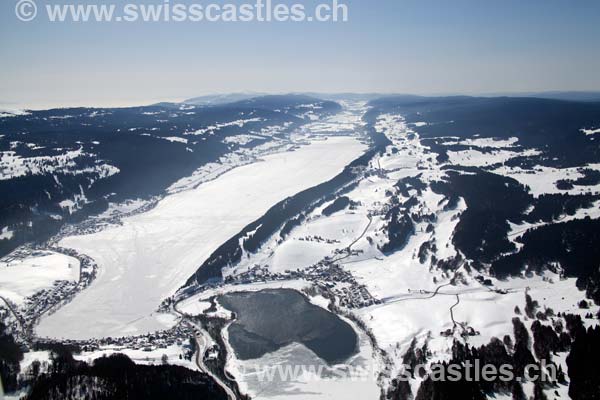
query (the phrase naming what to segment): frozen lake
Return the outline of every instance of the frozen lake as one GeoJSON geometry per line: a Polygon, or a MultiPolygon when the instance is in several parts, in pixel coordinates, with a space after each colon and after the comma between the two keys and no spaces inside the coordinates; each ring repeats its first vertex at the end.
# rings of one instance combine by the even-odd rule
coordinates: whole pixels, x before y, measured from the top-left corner
{"type": "Polygon", "coordinates": [[[263,214],[273,205],[287,197],[332,178],[367,148],[354,137],[341,136],[315,141],[294,151],[265,156],[262,161],[237,168],[195,189],[168,196],[150,211],[124,219],[122,226],[113,227],[90,235],[67,237],[59,244],[90,256],[99,264],[98,278],[71,302],[52,315],[44,317],[37,328],[37,334],[43,337],[82,339],[111,336],[115,337],[142,334],[171,326],[175,320],[167,315],[156,315],[155,310],[163,299],[173,294],[220,245],[263,214]]]}
{"type": "Polygon", "coordinates": [[[311,303],[299,292],[289,289],[275,289],[255,292],[244,292],[228,293],[217,298],[222,305],[236,314],[236,321],[229,326],[229,341],[236,353],[237,358],[241,360],[256,359],[294,343],[301,343],[311,350],[322,359],[329,363],[342,362],[354,354],[357,348],[357,336],[351,326],[336,315],[311,303]]]}

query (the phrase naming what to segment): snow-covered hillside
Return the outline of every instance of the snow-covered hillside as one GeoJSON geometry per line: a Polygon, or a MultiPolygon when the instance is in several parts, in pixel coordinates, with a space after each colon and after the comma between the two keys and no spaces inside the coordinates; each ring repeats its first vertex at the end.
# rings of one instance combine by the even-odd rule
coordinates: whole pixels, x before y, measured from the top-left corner
{"type": "Polygon", "coordinates": [[[37,329],[39,335],[45,337],[83,339],[144,333],[168,327],[174,323],[173,318],[153,314],[161,301],[175,292],[204,260],[224,241],[267,211],[270,206],[306,188],[313,186],[334,176],[347,164],[363,152],[365,147],[358,142],[356,136],[325,138],[309,138],[298,142],[299,146],[293,150],[267,155],[256,162],[236,168],[196,188],[165,197],[151,211],[123,219],[122,224],[90,235],[66,237],[59,242],[60,246],[74,249],[93,258],[99,264],[100,272],[96,282],[72,302],[51,316],[44,318],[37,329]],[[79,322],[93,308],[95,317],[95,324],[83,324],[79,322]]]}
{"type": "MultiPolygon", "coordinates": [[[[405,356],[416,349],[426,348],[426,365],[452,360],[456,341],[476,348],[513,334],[513,317],[522,317],[527,295],[537,302],[536,309],[581,316],[586,326],[595,326],[588,316],[597,314],[599,309],[588,300],[585,307],[580,306],[587,295],[576,282],[578,277],[563,270],[556,262],[547,264],[551,271],[532,273],[525,264],[514,276],[499,280],[488,262],[469,258],[459,247],[455,235],[462,216],[472,205],[472,199],[440,189],[442,181],[454,188],[453,174],[475,177],[478,170],[468,168],[487,168],[495,174],[515,178],[523,187],[529,206],[505,233],[505,238],[515,244],[514,252],[524,245],[515,238],[530,229],[559,222],[582,220],[587,217],[598,218],[598,183],[577,186],[573,189],[562,189],[558,181],[580,179],[600,169],[596,163],[567,168],[542,167],[544,156],[542,150],[521,144],[518,138],[443,138],[449,156],[443,160],[413,128],[427,123],[407,123],[401,114],[381,113],[373,123],[373,130],[391,141],[384,151],[372,158],[352,188],[304,214],[291,230],[285,228],[264,242],[259,251],[247,254],[225,270],[226,284],[220,290],[247,290],[242,283],[252,281],[292,282],[299,278],[310,281],[317,292],[330,300],[338,312],[350,314],[363,324],[363,330],[371,336],[379,373],[378,385],[392,394],[396,389],[394,380],[405,372],[405,356]],[[540,214],[545,195],[558,193],[567,196],[591,196],[572,209],[560,209],[556,219],[540,214]],[[509,162],[524,159],[532,160],[519,177],[505,169],[509,162]],[[539,215],[536,224],[524,222],[535,215],[539,215]],[[545,174],[550,170],[556,171],[549,180],[545,174]],[[339,207],[335,205],[341,198],[348,199],[339,207]]],[[[255,375],[244,372],[232,360],[231,371],[258,398],[276,398],[287,390],[311,398],[328,398],[336,384],[315,391],[303,381],[279,382],[275,392],[271,383],[257,383],[255,375]]],[[[298,363],[299,350],[287,349],[287,361],[278,353],[258,361],[258,365],[298,363]]],[[[424,379],[417,377],[409,382],[415,396],[424,379]]],[[[555,361],[565,370],[565,353],[558,352],[555,361]]],[[[525,317],[526,326],[530,329],[535,318],[525,317]]],[[[524,389],[532,394],[533,384],[523,384],[524,389]]],[[[569,386],[562,385],[557,390],[564,395],[569,386]]]]}
{"type": "MultiPolygon", "coordinates": [[[[69,225],[45,244],[23,248],[0,267],[0,291],[7,306],[1,310],[9,329],[27,344],[42,339],[81,345],[76,360],[93,361],[105,353],[126,353],[136,364],[166,363],[185,366],[205,373],[232,398],[283,399],[293,395],[303,399],[411,399],[456,398],[468,391],[473,399],[514,398],[584,398],[571,394],[588,390],[593,367],[582,368],[586,348],[596,352],[600,295],[600,159],[593,128],[600,125],[600,106],[533,99],[391,97],[367,102],[340,100],[340,109],[302,96],[285,100],[269,96],[242,100],[226,108],[245,111],[176,134],[160,135],[143,128],[143,135],[159,135],[162,143],[200,151],[192,142],[216,138],[226,151],[187,170],[187,175],[173,177],[154,201],[132,196],[77,224],[69,225]],[[264,292],[287,288],[348,324],[356,333],[356,349],[349,358],[331,365],[298,339],[279,347],[249,330],[242,342],[274,349],[253,359],[238,353],[240,324],[254,317],[228,308],[221,298],[236,292],[264,292]],[[461,364],[474,359],[524,370],[525,364],[556,366],[562,373],[547,385],[528,379],[488,383],[464,381],[442,386],[428,375],[440,363],[461,364]],[[264,380],[258,368],[312,366],[322,375],[264,380]],[[45,289],[59,300],[40,309],[39,295],[45,289]],[[56,280],[64,281],[69,295],[56,289],[56,280]],[[341,372],[362,371],[358,379],[341,372]],[[419,364],[425,368],[421,375],[413,370],[419,364]]],[[[182,105],[169,112],[179,115],[201,111],[194,106],[182,105]]],[[[302,333],[318,349],[318,327],[302,333]]],[[[15,235],[12,224],[0,225],[2,238],[15,235]]],[[[143,111],[153,118],[171,118],[161,109],[143,111]]],[[[69,171],[69,161],[63,160],[55,166],[69,171]]],[[[111,162],[98,153],[98,165],[111,162]]],[[[268,325],[264,315],[252,323],[268,325]]],[[[282,316],[277,331],[287,326],[282,316]]]]}
{"type": "Polygon", "coordinates": [[[304,125],[337,112],[340,107],[337,103],[301,96],[269,96],[248,102],[207,106],[165,103],[152,106],[123,108],[76,108],[6,113],[0,113],[0,197],[0,230],[7,230],[0,235],[0,257],[28,242],[46,240],[66,226],[99,214],[116,204],[138,199],[151,200],[171,187],[177,190],[214,178],[208,174],[222,173],[233,166],[251,162],[267,148],[277,149],[282,147],[290,133],[304,125]],[[189,178],[197,170],[203,171],[189,178]]]}

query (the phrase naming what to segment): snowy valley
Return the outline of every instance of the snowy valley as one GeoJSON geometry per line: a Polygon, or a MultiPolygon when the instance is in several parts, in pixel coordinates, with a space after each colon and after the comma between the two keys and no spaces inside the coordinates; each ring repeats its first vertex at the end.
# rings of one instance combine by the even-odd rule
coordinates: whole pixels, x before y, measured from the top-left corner
{"type": "Polygon", "coordinates": [[[215,106],[184,104],[141,108],[124,121],[105,119],[93,129],[133,140],[152,140],[151,147],[173,149],[161,166],[173,168],[168,157],[194,157],[157,182],[126,185],[139,179],[152,180],[152,172],[141,174],[150,163],[132,167],[94,141],[72,142],[70,150],[37,155],[41,125],[63,130],[65,122],[77,117],[78,123],[124,110],[81,110],[26,114],[0,118],[0,147],[0,181],[5,189],[25,187],[45,195],[6,199],[0,221],[0,242],[7,253],[0,261],[0,314],[4,336],[28,351],[3,368],[4,385],[17,399],[39,384],[40,368],[50,377],[57,354],[67,351],[71,361],[54,377],[78,388],[69,378],[78,367],[92,377],[111,354],[125,354],[133,368],[170,365],[183,375],[194,372],[202,390],[214,390],[213,398],[287,399],[414,399],[453,398],[468,390],[476,399],[583,399],[597,367],[583,368],[586,352],[599,352],[600,272],[600,152],[595,133],[600,123],[600,104],[530,98],[431,98],[411,96],[328,101],[298,96],[266,96],[215,106]],[[440,384],[427,375],[437,366],[475,359],[512,365],[521,373],[526,364],[553,364],[562,374],[548,383],[531,380],[487,383],[468,381],[440,384]],[[355,345],[340,361],[325,357],[333,327],[337,333],[351,328],[355,345]],[[259,372],[272,366],[317,366],[321,380],[309,374],[264,380],[259,372]],[[263,313],[229,305],[236,294],[261,304],[254,296],[273,295],[275,312],[263,313]],[[314,318],[321,322],[304,331],[296,326],[298,316],[314,318]],[[102,204],[74,219],[83,204],[102,204]],[[77,180],[69,190],[53,192],[64,186],[64,177],[77,180]],[[2,135],[5,129],[24,139],[19,141],[2,135]],[[52,223],[40,233],[31,226],[52,223]],[[269,351],[246,356],[259,346],[269,351]],[[288,290],[303,297],[291,299],[288,290]],[[358,379],[346,371],[360,371],[358,379]],[[187,120],[201,114],[203,121],[187,120]],[[15,219],[14,209],[25,210],[15,219]],[[423,364],[422,374],[412,370],[423,364]]]}

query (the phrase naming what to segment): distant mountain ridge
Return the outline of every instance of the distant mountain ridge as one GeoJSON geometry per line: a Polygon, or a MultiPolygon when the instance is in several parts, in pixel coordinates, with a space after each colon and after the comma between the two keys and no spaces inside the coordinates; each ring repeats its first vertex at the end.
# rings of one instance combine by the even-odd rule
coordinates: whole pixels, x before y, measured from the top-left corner
{"type": "Polygon", "coordinates": [[[203,106],[214,105],[219,105],[223,104],[232,103],[245,100],[255,97],[263,96],[266,93],[252,92],[242,92],[238,93],[217,94],[200,96],[188,99],[183,101],[183,103],[187,104],[203,106]]]}
{"type": "Polygon", "coordinates": [[[407,93],[359,93],[345,92],[341,93],[329,92],[295,92],[276,94],[261,92],[239,92],[207,95],[191,98],[183,101],[182,103],[187,104],[204,106],[229,104],[264,97],[277,96],[281,97],[302,96],[311,97],[317,99],[336,101],[342,100],[361,101],[371,101],[383,98],[396,98],[400,97],[413,98],[456,98],[460,97],[471,98],[490,98],[505,97],[518,98],[522,97],[529,98],[551,99],[571,101],[592,102],[600,101],[600,91],[544,91],[542,92],[505,92],[474,94],[465,95],[460,93],[436,94],[429,94],[423,95],[407,93]]]}

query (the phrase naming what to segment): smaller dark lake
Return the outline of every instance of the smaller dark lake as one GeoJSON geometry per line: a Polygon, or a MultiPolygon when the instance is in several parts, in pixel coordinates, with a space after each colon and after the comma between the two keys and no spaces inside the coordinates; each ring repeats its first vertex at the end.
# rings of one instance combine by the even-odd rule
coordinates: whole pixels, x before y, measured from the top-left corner
{"type": "Polygon", "coordinates": [[[305,296],[295,290],[287,289],[274,289],[255,292],[243,292],[231,293],[220,296],[218,300],[224,307],[236,313],[236,319],[229,327],[229,340],[238,358],[244,360],[255,359],[293,343],[301,343],[329,364],[345,361],[358,350],[358,338],[353,328],[347,323],[334,314],[309,302],[305,296]]]}

